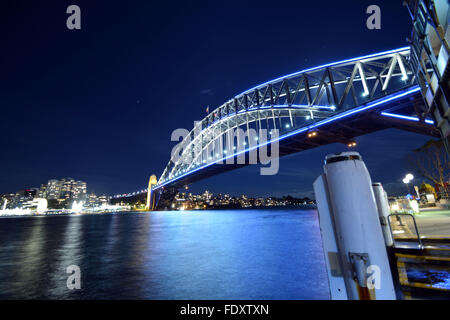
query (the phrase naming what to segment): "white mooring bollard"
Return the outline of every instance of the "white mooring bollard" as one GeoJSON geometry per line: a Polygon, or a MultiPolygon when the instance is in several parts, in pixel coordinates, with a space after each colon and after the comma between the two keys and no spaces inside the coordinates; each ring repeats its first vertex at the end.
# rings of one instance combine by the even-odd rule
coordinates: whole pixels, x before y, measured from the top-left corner
{"type": "Polygon", "coordinates": [[[372,184],[373,189],[375,197],[381,225],[386,246],[390,248],[393,244],[393,240],[391,232],[389,226],[389,217],[390,212],[388,200],[387,195],[383,188],[381,183],[376,182],[372,184]]]}
{"type": "Polygon", "coordinates": [[[370,176],[366,167],[360,156],[357,152],[345,152],[337,154],[329,155],[325,159],[324,174],[317,178],[314,184],[314,188],[319,214],[320,224],[331,295],[331,299],[367,299],[388,300],[396,298],[390,267],[375,197],[370,176]]]}

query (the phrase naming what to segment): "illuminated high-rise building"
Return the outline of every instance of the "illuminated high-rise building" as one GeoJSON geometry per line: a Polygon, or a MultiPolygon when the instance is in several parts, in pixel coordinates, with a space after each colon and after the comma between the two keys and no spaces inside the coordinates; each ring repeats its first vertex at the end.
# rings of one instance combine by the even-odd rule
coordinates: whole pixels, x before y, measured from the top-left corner
{"type": "Polygon", "coordinates": [[[84,200],[86,199],[87,189],[87,183],[82,181],[76,181],[73,187],[73,198],[79,200],[84,200]]]}
{"type": "Polygon", "coordinates": [[[47,199],[58,199],[60,198],[61,190],[61,184],[59,180],[53,179],[48,181],[46,195],[47,195],[47,199]]]}
{"type": "Polygon", "coordinates": [[[70,199],[81,200],[85,200],[87,192],[87,183],[82,181],[76,181],[71,178],[64,178],[60,180],[53,179],[48,181],[48,185],[42,185],[40,190],[40,194],[42,194],[45,198],[49,199],[66,200],[70,199]]]}
{"type": "Polygon", "coordinates": [[[38,198],[47,198],[47,184],[41,184],[40,189],[39,187],[38,198]]]}
{"type": "Polygon", "coordinates": [[[75,180],[71,178],[64,178],[61,180],[60,181],[61,188],[60,197],[58,198],[63,199],[72,199],[73,197],[73,191],[75,184],[75,180]]]}

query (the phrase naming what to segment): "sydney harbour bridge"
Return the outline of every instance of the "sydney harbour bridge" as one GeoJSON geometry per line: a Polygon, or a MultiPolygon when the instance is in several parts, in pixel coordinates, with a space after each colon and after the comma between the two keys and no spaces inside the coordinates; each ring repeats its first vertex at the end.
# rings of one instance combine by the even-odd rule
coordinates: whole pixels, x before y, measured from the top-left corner
{"type": "Polygon", "coordinates": [[[332,143],[342,143],[350,147],[355,146],[354,137],[389,128],[405,130],[442,139],[448,151],[450,134],[449,87],[450,68],[448,63],[450,34],[448,22],[448,3],[446,8],[439,7],[444,1],[405,1],[406,6],[410,13],[413,25],[409,46],[326,64],[299,71],[271,80],[242,92],[213,110],[192,129],[177,146],[159,179],[154,176],[150,179],[149,188],[138,192],[116,196],[116,198],[130,197],[140,193],[148,193],[147,209],[155,211],[161,194],[170,189],[175,190],[196,181],[250,164],[265,162],[261,158],[261,150],[268,154],[274,151],[275,143],[279,157],[332,143]]]}

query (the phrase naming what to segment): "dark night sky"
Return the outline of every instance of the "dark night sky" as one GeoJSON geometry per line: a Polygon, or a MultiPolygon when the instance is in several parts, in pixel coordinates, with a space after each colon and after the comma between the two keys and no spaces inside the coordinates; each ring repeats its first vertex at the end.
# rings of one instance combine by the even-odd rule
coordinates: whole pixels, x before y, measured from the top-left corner
{"type": "MultiPolygon", "coordinates": [[[[279,76],[320,64],[405,46],[411,27],[410,17],[400,1],[282,1],[158,1],[33,1],[1,0],[0,32],[2,41],[0,65],[1,147],[0,174],[0,193],[39,185],[52,178],[72,177],[88,182],[89,191],[113,194],[133,191],[145,187],[150,173],[162,174],[174,142],[170,142],[170,133],[177,128],[191,129],[194,121],[204,117],[207,104],[215,108],[233,96],[253,86],[279,76]],[[80,5],[82,13],[82,30],[74,31],[66,29],[66,7],[71,4],[80,5]],[[381,30],[367,30],[365,9],[372,4],[380,5],[382,15],[381,30]]],[[[280,164],[280,173],[275,176],[260,176],[257,165],[207,179],[192,186],[194,192],[207,188],[214,192],[247,193],[251,195],[310,194],[313,180],[321,173],[324,156],[329,153],[346,150],[346,146],[334,144],[283,158],[280,164]]],[[[426,142],[427,137],[395,130],[388,130],[358,138],[358,150],[363,156],[374,180],[381,181],[392,189],[405,187],[399,183],[406,172],[404,154],[426,142]]]]}

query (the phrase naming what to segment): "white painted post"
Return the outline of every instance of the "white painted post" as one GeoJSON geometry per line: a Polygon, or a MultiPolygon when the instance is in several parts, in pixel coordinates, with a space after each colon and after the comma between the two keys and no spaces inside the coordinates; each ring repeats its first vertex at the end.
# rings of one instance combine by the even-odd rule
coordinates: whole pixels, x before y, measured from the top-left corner
{"type": "Polygon", "coordinates": [[[347,290],[342,272],[342,268],[339,255],[335,235],[333,217],[331,213],[328,190],[326,183],[325,177],[323,174],[317,178],[313,185],[314,189],[317,206],[319,214],[319,221],[323,246],[324,255],[328,276],[330,292],[330,296],[332,300],[348,300],[347,290]]]}
{"type": "MultiPolygon", "coordinates": [[[[328,201],[319,191],[317,198],[318,208],[321,221],[332,221],[334,233],[335,246],[338,250],[339,261],[342,269],[342,277],[345,283],[348,299],[396,299],[392,276],[382,231],[379,219],[377,207],[370,176],[364,163],[357,152],[345,152],[326,156],[323,183],[328,191],[328,201]],[[328,203],[329,213],[325,208],[324,201],[328,203]]],[[[326,223],[321,222],[322,234],[323,238],[331,238],[325,232],[330,233],[329,227],[325,228],[326,223]]],[[[324,241],[324,250],[333,247],[324,241]]],[[[319,190],[319,178],[315,184],[319,190]]],[[[327,268],[331,267],[327,263],[327,268]]],[[[337,281],[333,286],[337,285],[337,281]]]]}
{"type": "Polygon", "coordinates": [[[388,217],[390,213],[389,205],[386,192],[384,190],[381,183],[374,183],[372,184],[375,197],[379,215],[384,238],[386,246],[390,248],[393,244],[393,241],[389,226],[389,219],[388,217]]]}

